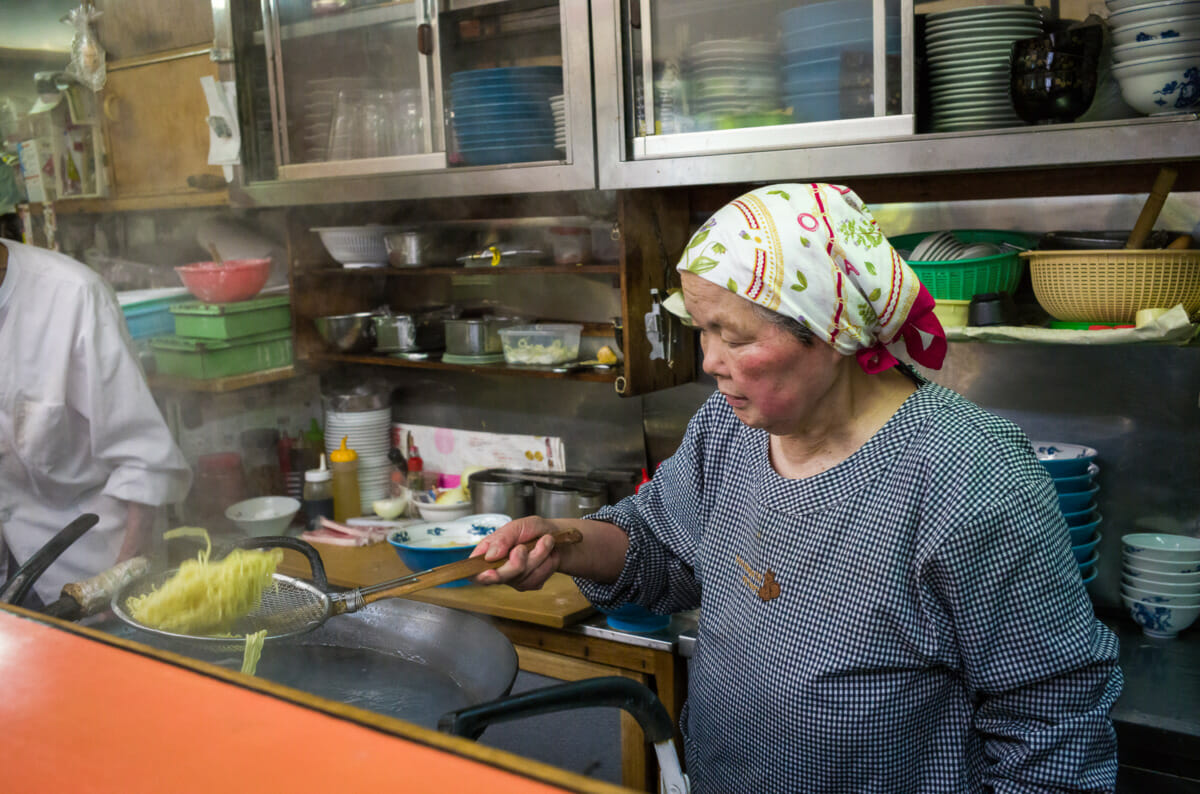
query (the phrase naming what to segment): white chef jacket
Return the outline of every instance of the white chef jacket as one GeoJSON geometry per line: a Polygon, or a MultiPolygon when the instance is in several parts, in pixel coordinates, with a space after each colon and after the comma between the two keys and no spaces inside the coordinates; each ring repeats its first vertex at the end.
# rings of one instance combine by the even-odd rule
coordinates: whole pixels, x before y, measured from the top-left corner
{"type": "Polygon", "coordinates": [[[63,585],[95,574],[115,564],[126,528],[127,501],[157,506],[181,500],[191,485],[191,473],[147,386],[112,288],[90,269],[65,255],[5,240],[8,251],[7,275],[0,287],[0,537],[21,564],[80,513],[96,513],[100,522],[69,547],[34,585],[43,602],[57,600],[63,585]]]}

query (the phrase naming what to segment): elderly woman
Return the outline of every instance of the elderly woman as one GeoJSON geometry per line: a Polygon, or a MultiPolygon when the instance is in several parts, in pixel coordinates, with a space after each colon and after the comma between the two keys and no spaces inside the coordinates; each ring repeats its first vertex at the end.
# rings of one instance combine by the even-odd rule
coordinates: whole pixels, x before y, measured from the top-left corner
{"type": "Polygon", "coordinates": [[[508,561],[477,581],[537,589],[554,570],[572,574],[589,600],[606,608],[634,601],[662,614],[700,607],[699,630],[682,724],[688,772],[698,792],[855,791],[859,792],[1112,791],[1117,767],[1115,738],[1108,712],[1121,687],[1116,637],[1096,620],[1077,571],[1052,483],[1019,428],[916,374],[892,354],[903,348],[917,364],[939,368],[947,346],[929,295],[884,237],[861,200],[844,186],[783,184],[755,190],[723,207],[693,236],[679,264],[685,310],[700,333],[705,369],[719,390],[695,414],[678,449],[639,493],[578,522],[583,542],[557,548],[544,537],[529,552],[515,544],[553,532],[559,523],[533,516],[512,522],[478,545],[475,554],[508,561]]]}

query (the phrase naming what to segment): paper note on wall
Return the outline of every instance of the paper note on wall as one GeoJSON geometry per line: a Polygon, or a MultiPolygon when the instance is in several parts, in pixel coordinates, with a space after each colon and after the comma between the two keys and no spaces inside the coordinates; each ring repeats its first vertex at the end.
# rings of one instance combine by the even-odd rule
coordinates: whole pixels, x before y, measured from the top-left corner
{"type": "Polygon", "coordinates": [[[237,118],[236,85],[231,81],[224,81],[219,83],[210,76],[203,76],[200,80],[206,98],[208,109],[207,121],[209,128],[210,136],[209,165],[234,166],[240,162],[240,131],[237,118]]]}
{"type": "Polygon", "coordinates": [[[566,471],[565,448],[561,438],[534,435],[503,434],[394,423],[392,427],[392,445],[401,449],[407,454],[406,441],[410,433],[422,460],[425,471],[448,474],[457,474],[469,467],[505,468],[544,471],[566,471]]]}

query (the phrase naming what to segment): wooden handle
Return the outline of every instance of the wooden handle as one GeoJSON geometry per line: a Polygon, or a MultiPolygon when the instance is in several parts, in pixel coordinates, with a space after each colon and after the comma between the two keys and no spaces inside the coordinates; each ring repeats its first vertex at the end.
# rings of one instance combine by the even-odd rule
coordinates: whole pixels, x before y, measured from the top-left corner
{"type": "MultiPolygon", "coordinates": [[[[368,604],[381,599],[401,596],[439,585],[473,576],[487,570],[499,567],[507,561],[507,556],[493,561],[487,561],[482,555],[440,566],[403,578],[397,586],[363,595],[363,602],[368,604]]],[[[576,543],[582,540],[582,533],[576,527],[556,531],[552,535],[557,546],[576,543]]],[[[541,538],[520,544],[531,550],[541,538]]]]}
{"type": "Polygon", "coordinates": [[[1161,168],[1127,242],[1125,249],[1140,249],[1148,236],[1177,177],[1177,172],[1170,168],[1161,168]]]}
{"type": "Polygon", "coordinates": [[[1182,234],[1177,237],[1166,246],[1167,249],[1187,249],[1191,247],[1192,239],[1190,234],[1182,234]]]}

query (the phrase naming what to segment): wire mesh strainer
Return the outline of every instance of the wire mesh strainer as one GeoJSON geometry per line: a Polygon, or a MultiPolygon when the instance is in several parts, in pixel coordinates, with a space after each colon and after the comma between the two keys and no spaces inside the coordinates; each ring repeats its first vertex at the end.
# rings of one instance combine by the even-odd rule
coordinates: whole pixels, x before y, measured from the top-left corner
{"type": "MultiPolygon", "coordinates": [[[[126,606],[130,598],[145,594],[163,585],[178,569],[145,576],[126,585],[112,599],[112,610],[119,619],[140,630],[173,640],[219,647],[240,644],[246,634],[266,630],[266,641],[294,637],[313,630],[335,615],[354,612],[377,600],[402,596],[427,588],[468,577],[504,564],[506,557],[489,562],[480,555],[377,584],[331,595],[305,581],[277,573],[273,575],[274,584],[264,589],[259,606],[234,624],[228,635],[214,636],[189,634],[167,631],[144,624],[133,617],[126,606]]],[[[583,537],[577,528],[558,530],[553,535],[556,545],[578,542],[583,537]]],[[[524,546],[532,547],[536,541],[530,541],[524,546]]]]}

